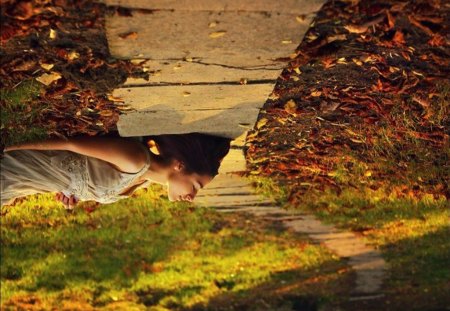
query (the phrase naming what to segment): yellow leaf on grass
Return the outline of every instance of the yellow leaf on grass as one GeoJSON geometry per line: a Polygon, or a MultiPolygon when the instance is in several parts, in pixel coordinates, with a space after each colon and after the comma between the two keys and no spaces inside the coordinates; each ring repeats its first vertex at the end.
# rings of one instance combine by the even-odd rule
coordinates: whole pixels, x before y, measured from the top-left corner
{"type": "Polygon", "coordinates": [[[224,36],[226,33],[226,31],[216,31],[218,32],[213,32],[209,34],[209,37],[212,38],[218,38],[224,36]]]}
{"type": "Polygon", "coordinates": [[[51,84],[52,82],[56,81],[61,78],[61,76],[60,74],[55,72],[48,73],[50,74],[45,73],[36,79],[38,81],[47,86],[51,84]]]}
{"type": "Polygon", "coordinates": [[[261,129],[263,126],[267,124],[268,120],[267,118],[263,118],[261,119],[257,122],[256,127],[257,129],[261,129]]]}
{"type": "Polygon", "coordinates": [[[317,97],[321,96],[322,92],[320,91],[312,91],[311,94],[311,96],[316,97],[317,97]]]}

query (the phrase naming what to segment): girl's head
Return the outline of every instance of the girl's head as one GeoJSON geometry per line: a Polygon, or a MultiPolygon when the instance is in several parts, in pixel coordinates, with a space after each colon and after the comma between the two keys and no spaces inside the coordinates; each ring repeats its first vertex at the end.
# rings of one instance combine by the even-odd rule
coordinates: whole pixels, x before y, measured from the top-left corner
{"type": "Polygon", "coordinates": [[[218,174],[218,170],[221,162],[228,152],[230,148],[230,143],[231,139],[203,134],[197,133],[191,133],[187,134],[174,134],[144,137],[146,142],[150,145],[154,143],[157,149],[158,153],[155,157],[161,164],[171,168],[168,178],[168,193],[170,201],[183,200],[192,201],[198,190],[212,180],[214,176],[218,174]]]}

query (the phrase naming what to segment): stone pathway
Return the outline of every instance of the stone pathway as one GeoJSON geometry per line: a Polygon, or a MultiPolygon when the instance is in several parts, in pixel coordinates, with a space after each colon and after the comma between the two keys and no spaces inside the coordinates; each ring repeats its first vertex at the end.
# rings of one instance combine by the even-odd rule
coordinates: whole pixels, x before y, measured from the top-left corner
{"type": "Polygon", "coordinates": [[[118,5],[130,8],[131,16],[109,16],[106,20],[108,42],[112,56],[144,63],[151,74],[149,81],[138,79],[129,79],[123,88],[116,89],[113,95],[121,99],[134,110],[121,116],[118,123],[119,132],[123,136],[133,136],[196,132],[200,132],[233,138],[232,149],[223,162],[218,176],[197,195],[197,203],[214,207],[221,212],[243,212],[281,222],[285,227],[297,232],[308,234],[313,240],[326,246],[340,257],[345,258],[357,274],[353,300],[378,299],[385,272],[385,263],[379,252],[365,244],[363,240],[350,232],[340,231],[317,220],[314,216],[283,210],[272,201],[256,194],[248,181],[231,173],[246,170],[246,164],[243,151],[247,131],[253,128],[261,108],[273,89],[276,79],[286,65],[286,61],[301,41],[323,0],[285,0],[282,5],[272,0],[245,1],[229,0],[102,0],[108,5],[118,5]]]}

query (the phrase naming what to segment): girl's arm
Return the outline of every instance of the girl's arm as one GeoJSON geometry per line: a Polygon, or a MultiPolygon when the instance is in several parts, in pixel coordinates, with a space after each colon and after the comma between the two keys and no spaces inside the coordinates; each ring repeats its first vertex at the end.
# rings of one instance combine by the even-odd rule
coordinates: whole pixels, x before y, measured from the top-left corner
{"type": "Polygon", "coordinates": [[[26,143],[4,148],[6,152],[17,150],[65,150],[100,159],[108,162],[112,164],[122,171],[131,173],[139,171],[145,163],[146,159],[145,150],[143,145],[136,141],[121,138],[101,137],[78,137],[65,139],[58,138],[37,142],[26,143]]]}

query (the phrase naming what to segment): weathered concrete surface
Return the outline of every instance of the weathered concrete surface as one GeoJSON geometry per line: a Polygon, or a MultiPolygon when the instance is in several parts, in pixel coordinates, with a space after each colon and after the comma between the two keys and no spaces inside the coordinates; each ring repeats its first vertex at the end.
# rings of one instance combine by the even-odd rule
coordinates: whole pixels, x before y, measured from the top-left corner
{"type": "MultiPolygon", "coordinates": [[[[279,68],[276,59],[288,57],[300,43],[311,21],[310,17],[298,21],[296,14],[290,14],[274,12],[270,14],[255,12],[226,12],[178,11],[156,11],[151,14],[133,12],[133,16],[113,16],[106,19],[107,36],[110,50],[112,56],[125,59],[142,58],[164,61],[179,61],[189,58],[199,60],[205,64],[219,64],[225,68],[228,66],[245,69],[264,68],[279,68]],[[125,37],[130,33],[137,33],[132,37],[125,37]],[[216,27],[210,27],[214,22],[216,27]]],[[[273,76],[277,77],[278,73],[274,71],[273,76]]]]}
{"type": "Polygon", "coordinates": [[[323,3],[321,0],[285,0],[281,3],[277,1],[267,0],[248,1],[236,0],[103,0],[102,2],[112,6],[120,6],[130,8],[135,8],[155,10],[168,10],[199,11],[238,11],[271,12],[279,12],[297,14],[303,15],[312,13],[318,10],[323,3]]]}
{"type": "Polygon", "coordinates": [[[114,89],[113,96],[125,99],[126,104],[137,110],[144,110],[165,111],[178,110],[182,111],[195,110],[199,112],[208,110],[221,109],[260,108],[262,102],[264,102],[273,90],[273,84],[267,84],[245,85],[219,85],[215,84],[205,85],[187,85],[165,86],[152,86],[114,89]]]}
{"type": "Polygon", "coordinates": [[[287,65],[287,62],[277,62],[263,68],[250,68],[246,69],[234,67],[225,67],[220,64],[208,64],[202,63],[202,60],[193,59],[188,61],[184,60],[148,60],[143,65],[150,75],[148,80],[140,78],[131,78],[127,79],[125,86],[165,84],[183,84],[206,83],[218,83],[231,82],[235,83],[247,81],[247,82],[260,81],[266,82],[271,81],[273,85],[281,70],[287,65]]]}
{"type": "Polygon", "coordinates": [[[257,85],[199,85],[127,88],[117,89],[112,94],[116,97],[122,98],[130,107],[137,110],[121,116],[117,125],[121,136],[138,136],[151,134],[155,135],[162,134],[174,134],[192,132],[199,132],[226,137],[235,138],[242,134],[242,132],[252,129],[261,107],[274,87],[270,84],[259,84],[257,85]]]}

